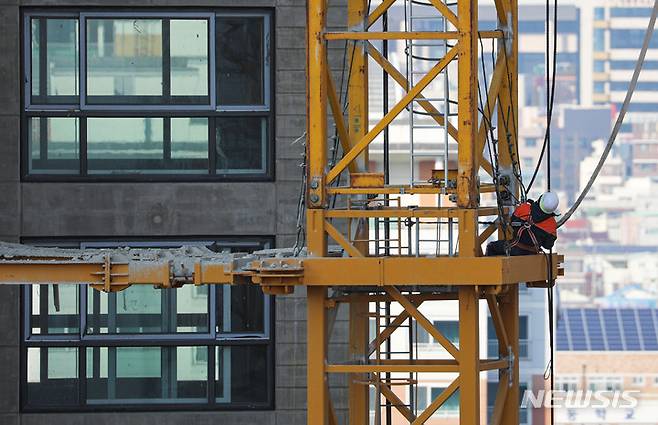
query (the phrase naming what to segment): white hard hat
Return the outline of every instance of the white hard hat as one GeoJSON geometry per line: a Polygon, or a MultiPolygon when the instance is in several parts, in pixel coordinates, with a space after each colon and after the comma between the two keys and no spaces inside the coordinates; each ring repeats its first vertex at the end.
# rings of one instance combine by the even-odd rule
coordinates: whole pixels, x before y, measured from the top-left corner
{"type": "Polygon", "coordinates": [[[558,196],[554,193],[549,191],[544,193],[540,198],[539,203],[541,210],[545,213],[550,214],[554,213],[557,209],[559,204],[558,196]]]}

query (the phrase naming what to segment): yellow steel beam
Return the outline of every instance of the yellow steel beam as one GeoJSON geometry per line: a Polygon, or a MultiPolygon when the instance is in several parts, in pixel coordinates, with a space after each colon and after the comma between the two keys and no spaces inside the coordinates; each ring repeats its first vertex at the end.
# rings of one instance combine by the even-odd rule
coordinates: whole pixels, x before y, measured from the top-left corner
{"type": "MultiPolygon", "coordinates": [[[[344,258],[326,257],[310,257],[283,260],[277,259],[256,261],[248,270],[233,270],[231,264],[199,261],[194,265],[194,276],[179,280],[171,274],[171,266],[167,263],[143,261],[129,264],[111,264],[110,287],[122,288],[134,284],[147,284],[166,288],[186,283],[193,283],[197,285],[247,283],[252,281],[265,285],[351,286],[446,285],[485,285],[490,286],[512,284],[528,281],[542,281],[547,279],[546,255],[530,255],[513,257],[354,257],[344,258]]],[[[99,264],[73,263],[30,262],[26,263],[5,261],[0,263],[0,284],[28,284],[35,283],[104,285],[105,281],[105,267],[99,264]]],[[[553,253],[553,276],[557,275],[562,256],[553,253]]],[[[412,295],[415,303],[419,298],[412,295]]]]}
{"type": "Polygon", "coordinates": [[[500,423],[503,425],[519,425],[519,419],[519,334],[519,300],[518,285],[513,285],[501,296],[500,303],[500,309],[508,340],[508,347],[499,344],[499,352],[501,357],[510,355],[513,356],[513,362],[511,370],[509,370],[507,393],[503,403],[500,423]]]}
{"type": "Polygon", "coordinates": [[[460,344],[459,359],[460,393],[460,424],[478,425],[480,421],[480,393],[479,389],[481,368],[479,354],[479,297],[474,286],[464,286],[459,288],[459,340],[460,344]]]}
{"type": "MultiPolygon", "coordinates": [[[[303,284],[311,286],[365,286],[430,285],[490,285],[513,284],[525,281],[539,281],[547,279],[547,268],[545,255],[529,255],[514,257],[404,257],[324,258],[307,258],[303,260],[303,284]]],[[[554,254],[553,264],[554,276],[557,275],[558,256],[554,254]]]]}
{"type": "Polygon", "coordinates": [[[27,260],[23,262],[13,261],[0,261],[0,283],[13,284],[83,284],[96,285],[107,292],[122,289],[133,284],[143,284],[154,285],[166,288],[171,287],[170,264],[166,261],[157,261],[122,263],[90,263],[67,261],[33,261],[27,260]]]}
{"type": "Polygon", "coordinates": [[[458,167],[457,194],[457,205],[462,208],[472,208],[477,207],[479,199],[477,185],[478,163],[480,155],[476,155],[476,144],[478,119],[477,100],[478,71],[477,16],[478,0],[457,0],[459,22],[458,29],[462,37],[457,46],[459,51],[458,68],[458,167]]]}
{"type": "Polygon", "coordinates": [[[327,184],[336,179],[340,174],[358,155],[362,153],[384,128],[390,124],[396,116],[400,114],[406,107],[455,57],[458,49],[454,46],[444,58],[440,61],[412,88],[407,93],[364,137],[360,139],[350,151],[344,154],[343,158],[330,170],[326,177],[327,184]]]}
{"type": "MultiPolygon", "coordinates": [[[[307,0],[307,11],[308,39],[306,91],[308,97],[306,133],[308,137],[308,143],[306,147],[308,160],[307,173],[308,185],[306,201],[308,208],[322,208],[325,200],[324,180],[325,165],[327,161],[327,102],[326,77],[327,48],[322,36],[325,32],[327,0],[307,0]]],[[[324,250],[319,245],[323,241],[312,238],[308,238],[309,249],[316,252],[324,250]]]]}
{"type": "MultiPolygon", "coordinates": [[[[394,195],[399,194],[430,194],[437,195],[443,193],[443,188],[428,184],[424,185],[420,184],[415,186],[405,185],[388,185],[380,187],[351,187],[349,186],[327,187],[327,194],[355,195],[361,195],[384,194],[394,195]]],[[[496,193],[496,188],[494,184],[486,183],[480,185],[480,193],[496,193]]],[[[444,193],[454,193],[455,189],[449,188],[444,193]]]]}
{"type": "MultiPolygon", "coordinates": [[[[359,32],[349,31],[347,32],[327,32],[324,36],[326,40],[460,40],[460,33],[456,31],[434,31],[402,32],[389,31],[385,32],[377,32],[373,31],[359,32]]],[[[499,30],[494,30],[490,31],[480,31],[478,36],[484,39],[498,39],[503,37],[503,32],[499,30]]]]}
{"type": "Polygon", "coordinates": [[[390,7],[394,4],[396,0],[383,0],[369,15],[366,20],[366,29],[373,25],[390,7]]]}
{"type": "MultiPolygon", "coordinates": [[[[500,66],[504,71],[499,91],[498,102],[498,144],[499,162],[501,169],[512,169],[514,163],[519,172],[520,168],[518,154],[518,44],[518,36],[514,36],[507,42],[498,44],[498,56],[503,62],[500,66]]],[[[497,0],[497,8],[506,12],[508,19],[508,25],[511,29],[511,33],[515,35],[518,33],[518,9],[517,0],[497,0]]],[[[520,199],[519,185],[513,184],[511,188],[516,199],[520,199]]],[[[502,228],[500,238],[511,238],[511,229],[508,235],[502,235],[502,228]]]]}
{"type": "Polygon", "coordinates": [[[459,257],[477,257],[481,251],[481,244],[479,243],[478,232],[478,210],[474,209],[459,209],[460,215],[461,215],[458,220],[459,232],[459,257]]]}
{"type": "MultiPolygon", "coordinates": [[[[342,148],[345,153],[351,149],[350,139],[347,127],[344,121],[342,108],[340,104],[331,72],[328,68],[326,73],[327,85],[327,90],[329,103],[332,113],[342,148]]],[[[353,162],[349,164],[349,170],[352,174],[358,171],[356,163],[353,162]]]]}
{"type": "Polygon", "coordinates": [[[478,241],[481,245],[482,244],[497,230],[499,226],[498,219],[495,220],[493,224],[489,224],[482,233],[481,232],[478,237],[478,241]]]}
{"type": "MultiPolygon", "coordinates": [[[[402,73],[400,73],[371,43],[367,43],[367,50],[369,54],[382,68],[390,76],[403,88],[408,91],[409,83],[402,73]]],[[[420,94],[416,97],[416,101],[439,125],[444,126],[445,121],[443,116],[438,109],[436,109],[430,101],[424,100],[423,96],[420,94]]],[[[453,139],[458,140],[458,130],[448,120],[448,132],[453,139]]]]}
{"type": "MultiPolygon", "coordinates": [[[[366,353],[368,341],[369,321],[367,316],[369,303],[361,301],[349,304],[349,352],[350,358],[360,358],[367,357],[366,353]]],[[[348,399],[349,415],[349,423],[367,423],[369,394],[368,387],[362,383],[369,378],[367,374],[358,374],[354,373],[348,375],[348,383],[349,395],[348,399]]]]}
{"type": "Polygon", "coordinates": [[[307,241],[307,245],[310,255],[321,257],[325,256],[327,253],[327,234],[324,228],[325,218],[325,210],[321,209],[308,208],[307,211],[306,225],[307,241]]]}
{"type": "Polygon", "coordinates": [[[429,0],[432,5],[434,5],[437,10],[455,27],[459,27],[459,21],[457,17],[447,5],[443,1],[439,0],[429,0]]]}
{"type": "Polygon", "coordinates": [[[335,240],[351,257],[363,257],[363,254],[342,235],[332,224],[327,221],[325,221],[324,227],[329,236],[335,240]]]}
{"type": "MultiPolygon", "coordinates": [[[[499,375],[500,377],[497,389],[495,401],[490,423],[492,425],[500,425],[502,417],[503,409],[507,397],[509,380],[508,379],[508,374],[505,372],[503,372],[499,375]]],[[[487,398],[491,396],[490,394],[487,394],[487,398]]]]}
{"type": "Polygon", "coordinates": [[[387,372],[396,373],[412,372],[435,373],[453,373],[458,372],[459,366],[455,364],[425,364],[413,363],[409,361],[405,364],[330,364],[326,366],[327,373],[383,373],[387,372]]]}
{"type": "Polygon", "coordinates": [[[498,19],[500,25],[505,26],[507,25],[508,21],[508,9],[505,1],[503,0],[494,0],[495,5],[498,19]]]}
{"type": "Polygon", "coordinates": [[[390,286],[385,289],[387,293],[407,311],[416,321],[420,325],[446,349],[446,351],[456,359],[458,358],[459,352],[457,348],[437,329],[434,326],[417,308],[412,302],[403,295],[393,286],[390,286]]]}
{"type": "Polygon", "coordinates": [[[504,369],[508,367],[508,363],[507,359],[487,359],[485,360],[479,360],[480,371],[484,371],[497,370],[504,369]]]}
{"type": "Polygon", "coordinates": [[[394,407],[402,414],[404,418],[411,422],[417,417],[414,414],[407,406],[391,389],[386,383],[384,383],[377,377],[378,380],[377,383],[379,386],[381,393],[391,404],[394,407]]]}
{"type": "MultiPolygon", "coordinates": [[[[419,218],[459,218],[463,217],[463,211],[457,208],[445,207],[397,208],[399,207],[382,207],[377,209],[364,210],[346,209],[341,209],[327,210],[325,214],[326,218],[363,218],[372,217],[391,218],[400,217],[404,218],[408,217],[419,218]]],[[[483,207],[476,210],[472,210],[478,217],[498,215],[499,211],[496,207],[483,207]]]]}
{"type": "MultiPolygon", "coordinates": [[[[381,344],[389,338],[395,331],[397,329],[409,318],[409,314],[405,309],[382,331],[370,342],[368,349],[368,354],[372,355],[381,344]]],[[[421,303],[413,303],[417,306],[421,303]]]]}
{"type": "MultiPolygon", "coordinates": [[[[443,390],[417,418],[412,424],[417,425],[424,424],[434,413],[438,409],[445,403],[448,399],[460,386],[460,377],[458,377],[444,390],[443,390]]],[[[460,417],[460,423],[464,423],[461,419],[460,417]]]]}
{"type": "Polygon", "coordinates": [[[307,421],[308,425],[328,425],[329,421],[329,396],[325,364],[327,353],[327,325],[325,303],[328,288],[320,287],[308,287],[307,292],[307,421]]]}
{"type": "Polygon", "coordinates": [[[508,347],[509,343],[505,327],[496,296],[489,293],[486,297],[492,320],[498,341],[499,346],[508,347]]]}

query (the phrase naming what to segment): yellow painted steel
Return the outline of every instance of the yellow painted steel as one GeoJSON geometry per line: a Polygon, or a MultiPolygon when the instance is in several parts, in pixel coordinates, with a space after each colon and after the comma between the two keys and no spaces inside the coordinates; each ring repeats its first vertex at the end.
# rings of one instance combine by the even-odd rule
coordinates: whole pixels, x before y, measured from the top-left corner
{"type": "MultiPolygon", "coordinates": [[[[415,32],[371,32],[327,32],[324,36],[326,40],[460,40],[460,35],[458,31],[452,31],[443,32],[437,31],[415,32]]],[[[496,30],[491,31],[480,31],[478,36],[484,39],[500,38],[504,37],[502,31],[496,30]]]]}
{"type": "MultiPolygon", "coordinates": [[[[456,10],[441,0],[428,0],[449,22],[450,32],[368,32],[368,28],[389,9],[395,0],[385,0],[369,14],[366,0],[348,0],[347,32],[326,32],[327,0],[307,0],[307,160],[306,227],[307,253],[298,257],[254,257],[229,260],[200,259],[190,262],[193,273],[177,271],[169,261],[147,261],[113,262],[110,257],[94,262],[48,258],[7,259],[0,262],[0,283],[26,283],[89,284],[108,293],[141,283],[169,289],[185,284],[259,284],[269,294],[288,294],[303,285],[307,292],[307,413],[309,425],[339,425],[329,392],[327,373],[348,373],[349,425],[369,423],[369,385],[375,385],[409,423],[422,424],[458,389],[460,396],[460,424],[479,425],[485,413],[480,411],[480,373],[498,369],[500,383],[492,419],[493,424],[518,425],[519,373],[519,284],[540,285],[549,278],[547,255],[482,257],[482,246],[486,240],[503,228],[497,207],[480,205],[480,194],[496,192],[493,183],[479,183],[480,169],[494,176],[493,165],[483,157],[487,119],[498,121],[499,165],[509,170],[517,160],[517,0],[495,0],[500,30],[478,32],[477,0],[458,0],[456,10]],[[458,147],[456,171],[449,174],[457,187],[444,187],[434,181],[418,185],[384,185],[382,174],[369,171],[369,144],[414,101],[438,124],[445,128],[458,147]],[[459,225],[457,256],[403,256],[401,248],[386,257],[371,249],[371,244],[385,242],[369,235],[376,219],[397,223],[451,218],[459,225]],[[454,40],[454,46],[413,86],[368,40],[454,40]],[[391,388],[393,382],[382,374],[411,372],[459,374],[457,378],[417,416],[391,388]],[[452,359],[383,359],[381,345],[411,319],[441,344],[452,359]],[[407,94],[371,127],[368,117],[368,60],[370,56],[407,94]],[[342,303],[349,304],[349,360],[345,365],[327,362],[328,311],[342,303]],[[457,61],[457,119],[446,119],[422,92],[452,62],[457,61]],[[349,71],[347,120],[328,65],[327,41],[344,39],[352,59],[349,71]],[[498,56],[488,92],[484,121],[478,111],[478,37],[496,39],[498,56]],[[459,305],[459,347],[442,334],[418,307],[450,300],[459,305]],[[376,204],[384,196],[408,194],[456,195],[456,207],[407,207],[376,204]],[[486,300],[494,325],[499,348],[498,359],[481,359],[479,353],[480,300],[486,300]],[[368,320],[381,314],[369,310],[370,303],[392,301],[401,309],[389,324],[370,337],[368,320]],[[344,154],[332,169],[327,159],[327,104],[331,109],[344,154]],[[346,186],[329,186],[348,170],[351,174],[346,186]],[[497,217],[485,227],[480,226],[481,217],[497,217]],[[335,208],[330,200],[337,196],[347,200],[335,208]],[[329,248],[328,239],[337,242],[341,252],[329,248]]],[[[551,276],[560,276],[562,257],[553,253],[551,276]]],[[[415,386],[415,379],[404,378],[395,385],[415,386]]],[[[504,210],[504,217],[515,206],[510,204],[504,210]]]]}
{"type": "Polygon", "coordinates": [[[349,152],[345,153],[342,159],[327,173],[326,178],[327,184],[336,179],[341,172],[360,154],[367,149],[368,145],[383,131],[384,127],[388,126],[396,116],[400,114],[425,87],[454,59],[457,54],[457,48],[453,47],[445,57],[435,65],[431,69],[386,115],[364,136],[359,140],[349,152]]]}

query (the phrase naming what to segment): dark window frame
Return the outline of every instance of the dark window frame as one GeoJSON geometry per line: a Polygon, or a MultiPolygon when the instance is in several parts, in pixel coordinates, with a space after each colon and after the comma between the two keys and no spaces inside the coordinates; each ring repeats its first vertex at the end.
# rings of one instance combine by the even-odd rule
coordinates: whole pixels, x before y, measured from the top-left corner
{"type": "MultiPolygon", "coordinates": [[[[20,412],[29,413],[99,412],[136,411],[198,411],[219,410],[226,411],[249,410],[274,410],[275,368],[275,298],[271,295],[266,311],[264,331],[252,333],[216,331],[218,309],[212,310],[212,306],[216,304],[216,292],[222,287],[210,286],[208,293],[208,313],[209,327],[207,332],[170,334],[86,334],[86,320],[79,319],[87,314],[87,304],[80,297],[78,305],[78,332],[66,334],[31,334],[31,287],[26,285],[21,292],[20,404],[20,412]],[[87,378],[86,349],[96,347],[154,347],[167,348],[186,347],[206,347],[208,359],[207,368],[207,396],[205,401],[182,402],[174,399],[151,403],[87,403],[87,378]],[[77,405],[47,406],[30,404],[28,396],[27,355],[29,348],[47,348],[52,347],[77,348],[77,405]],[[215,376],[217,347],[230,347],[235,346],[266,346],[266,354],[267,402],[217,402],[215,384],[220,378],[215,376]]],[[[185,238],[110,238],[85,238],[84,242],[97,245],[109,242],[115,247],[116,242],[135,243],[160,243],[174,245],[178,242],[192,242],[198,240],[219,242],[223,246],[232,247],[249,246],[272,247],[275,240],[273,236],[185,238]]],[[[80,246],[80,238],[28,239],[21,242],[43,245],[70,247],[80,246]]],[[[82,298],[87,292],[87,286],[79,286],[78,292],[82,298]]]]}
{"type": "MultiPolygon", "coordinates": [[[[21,63],[21,180],[28,182],[249,182],[272,182],[275,178],[275,81],[274,10],[270,8],[218,8],[206,9],[188,8],[183,11],[165,8],[153,9],[137,9],[133,11],[106,7],[102,8],[60,8],[56,9],[26,8],[21,11],[21,49],[23,56],[21,63]],[[159,108],[146,105],[130,105],[126,108],[117,108],[110,105],[91,105],[80,102],[76,105],[50,104],[34,105],[30,103],[31,90],[30,71],[31,56],[30,47],[31,33],[30,18],[77,18],[79,22],[79,71],[80,87],[78,95],[82,100],[85,94],[86,69],[83,30],[83,17],[124,17],[128,16],[143,17],[156,16],[168,19],[202,17],[209,16],[208,39],[209,48],[208,71],[208,87],[210,104],[206,106],[183,104],[164,104],[159,108]],[[133,173],[123,173],[89,174],[86,144],[86,117],[147,117],[160,118],[183,117],[187,118],[208,117],[208,149],[207,168],[203,172],[175,174],[172,168],[133,173]],[[259,17],[264,18],[264,66],[263,75],[264,105],[217,105],[217,75],[215,63],[216,49],[218,32],[215,25],[215,19],[228,16],[259,17]],[[79,169],[76,174],[54,173],[31,173],[29,168],[30,152],[28,139],[29,133],[29,120],[33,117],[79,117],[79,169]],[[216,168],[216,119],[224,117],[262,117],[266,124],[263,170],[222,172],[216,168]]],[[[44,81],[44,75],[40,75],[40,80],[44,81]]]]}

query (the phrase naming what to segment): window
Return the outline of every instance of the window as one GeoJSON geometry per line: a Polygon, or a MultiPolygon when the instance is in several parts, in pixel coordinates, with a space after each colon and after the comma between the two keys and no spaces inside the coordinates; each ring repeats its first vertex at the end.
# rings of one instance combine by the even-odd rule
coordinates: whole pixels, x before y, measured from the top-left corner
{"type": "Polygon", "coordinates": [[[605,83],[603,82],[596,82],[596,80],[593,84],[593,89],[594,93],[599,93],[597,94],[605,93],[605,83]]]}
{"type": "MultiPolygon", "coordinates": [[[[434,327],[446,337],[449,341],[457,346],[459,345],[459,329],[457,321],[445,320],[433,321],[434,327]]],[[[433,338],[425,328],[413,320],[412,323],[412,332],[415,334],[416,342],[420,344],[424,344],[433,343],[438,344],[438,341],[433,338]]]]}
{"type": "MultiPolygon", "coordinates": [[[[444,337],[448,339],[452,343],[458,347],[459,343],[459,325],[458,321],[444,320],[439,321],[434,321],[434,325],[444,337]]],[[[435,340],[437,343],[439,342],[435,340]]]]}
{"type": "Polygon", "coordinates": [[[601,7],[595,7],[594,10],[594,19],[598,21],[606,20],[605,19],[605,9],[601,7]]]}
{"type": "MultiPolygon", "coordinates": [[[[521,315],[519,318],[519,358],[524,359],[528,359],[530,354],[529,345],[529,340],[528,315],[521,315]]],[[[487,331],[488,345],[488,358],[498,358],[498,342],[492,318],[488,316],[488,327],[487,331]]]]}
{"type": "MultiPolygon", "coordinates": [[[[645,31],[642,29],[610,29],[610,43],[612,48],[631,49],[640,49],[642,45],[645,31]]],[[[650,43],[650,48],[658,48],[658,41],[652,39],[650,43]]]]}
{"type": "MultiPolygon", "coordinates": [[[[528,384],[520,381],[519,386],[519,423],[523,425],[529,423],[530,412],[529,411],[531,407],[526,408],[522,407],[522,403],[525,393],[528,389],[528,384]]],[[[488,381],[487,384],[487,415],[490,420],[492,416],[495,404],[496,396],[498,388],[498,381],[488,381]]]]}
{"type": "Polygon", "coordinates": [[[24,55],[25,74],[23,126],[24,152],[23,177],[28,180],[167,180],[266,180],[272,177],[273,118],[271,80],[271,12],[254,10],[179,12],[72,12],[68,9],[61,12],[25,12],[24,55]]]}
{"type": "MultiPolygon", "coordinates": [[[[446,415],[451,416],[459,414],[459,406],[460,402],[459,395],[459,390],[456,390],[444,403],[435,413],[439,415],[446,415]]],[[[428,400],[428,404],[438,397],[446,388],[444,387],[432,387],[430,391],[430,399],[428,400]]]]}
{"type": "Polygon", "coordinates": [[[593,36],[594,36],[594,51],[598,51],[598,52],[606,50],[605,49],[605,30],[599,28],[595,28],[593,36]]]}
{"type": "Polygon", "coordinates": [[[623,378],[619,376],[589,376],[587,380],[588,380],[588,386],[589,390],[594,391],[621,391],[622,389],[623,378]]]}
{"type": "Polygon", "coordinates": [[[640,387],[645,385],[645,380],[644,376],[633,376],[631,380],[632,385],[635,386],[640,386],[640,387]]]}
{"type": "MultiPolygon", "coordinates": [[[[273,386],[272,301],[256,286],[232,286],[224,285],[202,286],[186,285],[178,289],[162,290],[144,285],[134,285],[120,292],[107,294],[83,286],[35,285],[24,289],[25,333],[23,348],[23,407],[25,411],[139,409],[148,406],[174,406],[178,409],[239,409],[272,408],[273,386]]],[[[210,245],[221,251],[248,251],[271,246],[271,240],[254,238],[247,240],[176,242],[89,242],[75,245],[84,248],[97,248],[119,246],[154,247],[175,247],[183,245],[210,245]]],[[[45,244],[34,243],[61,247],[61,243],[45,244]]]]}
{"type": "Polygon", "coordinates": [[[605,72],[605,61],[599,60],[595,60],[593,64],[594,72],[598,72],[600,73],[605,72]]]}
{"type": "Polygon", "coordinates": [[[611,17],[639,17],[648,18],[651,14],[652,8],[636,7],[614,7],[610,9],[610,13],[611,17]]]}
{"type": "Polygon", "coordinates": [[[576,376],[571,376],[567,375],[565,376],[556,376],[555,381],[555,385],[557,389],[564,391],[577,391],[580,383],[582,379],[576,376]]]}

